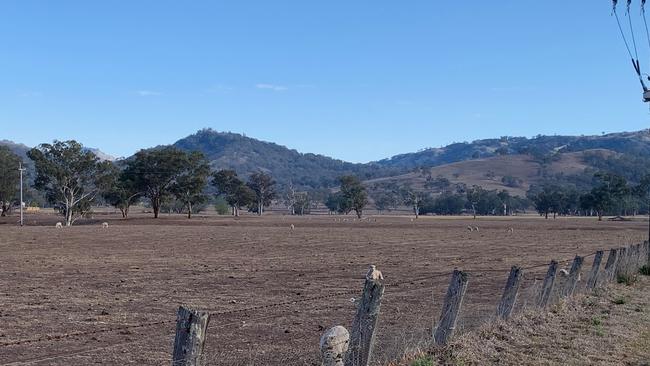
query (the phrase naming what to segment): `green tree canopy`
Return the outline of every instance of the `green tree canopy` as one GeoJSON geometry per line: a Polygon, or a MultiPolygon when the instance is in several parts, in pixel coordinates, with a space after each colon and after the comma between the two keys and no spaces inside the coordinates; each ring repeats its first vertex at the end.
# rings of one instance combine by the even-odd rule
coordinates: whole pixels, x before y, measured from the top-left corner
{"type": "Polygon", "coordinates": [[[178,178],[187,171],[188,165],[188,158],[184,151],[171,147],[149,150],[142,150],[136,153],[127,163],[123,173],[127,179],[131,180],[136,190],[149,199],[153,210],[154,218],[158,218],[161,206],[163,202],[171,197],[173,193],[172,190],[178,178]]]}
{"type": "Polygon", "coordinates": [[[248,187],[255,193],[256,199],[256,206],[258,215],[262,215],[264,211],[264,207],[268,206],[275,197],[276,193],[274,188],[275,182],[270,175],[260,171],[252,174],[249,179],[248,187]]]}
{"type": "Polygon", "coordinates": [[[212,178],[212,184],[216,190],[216,195],[218,198],[222,198],[232,207],[232,215],[239,216],[239,211],[242,207],[250,204],[255,201],[255,193],[239,178],[234,170],[225,169],[213,173],[212,178]]]}
{"type": "Polygon", "coordinates": [[[63,142],[54,140],[53,144],[42,144],[28,152],[29,159],[34,160],[36,171],[35,187],[45,193],[47,200],[55,206],[65,217],[65,226],[70,226],[78,219],[84,216],[90,209],[91,203],[100,192],[99,184],[106,173],[106,164],[101,164],[96,156],[91,152],[83,149],[81,144],[73,140],[63,142]]]}
{"type": "Polygon", "coordinates": [[[349,208],[348,212],[353,209],[359,218],[361,218],[363,210],[368,202],[368,198],[366,190],[357,176],[349,176],[344,176],[339,179],[340,183],[340,190],[342,197],[342,204],[345,208],[349,208]]]}
{"type": "Polygon", "coordinates": [[[203,203],[208,199],[204,192],[210,173],[210,168],[208,163],[204,156],[201,152],[191,152],[186,155],[186,163],[183,171],[176,179],[171,188],[172,193],[178,201],[182,203],[183,207],[187,210],[188,218],[191,218],[194,205],[203,203]]]}
{"type": "Polygon", "coordinates": [[[22,160],[7,147],[3,146],[0,146],[0,216],[5,216],[10,210],[13,203],[17,201],[17,193],[19,189],[19,181],[20,179],[19,166],[22,160]]]}

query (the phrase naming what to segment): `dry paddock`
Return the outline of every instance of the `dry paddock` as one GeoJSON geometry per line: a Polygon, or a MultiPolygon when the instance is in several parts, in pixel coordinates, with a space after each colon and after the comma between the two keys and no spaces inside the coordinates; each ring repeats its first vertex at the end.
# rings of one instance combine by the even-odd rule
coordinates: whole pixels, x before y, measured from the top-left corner
{"type": "MultiPolygon", "coordinates": [[[[598,222],[593,218],[562,218],[546,220],[534,216],[506,218],[420,218],[376,216],[367,221],[337,221],[334,216],[308,217],[271,216],[234,218],[206,216],[187,219],[169,216],[154,220],[143,216],[125,221],[111,215],[70,228],[54,229],[55,216],[27,216],[28,227],[15,227],[15,217],[0,220],[0,365],[65,365],[118,364],[153,365],[170,364],[176,309],[180,303],[213,313],[208,328],[206,355],[208,365],[318,365],[318,337],[331,325],[350,325],[368,264],[377,264],[388,284],[382,306],[374,364],[383,364],[415,346],[425,344],[437,320],[450,271],[457,267],[470,272],[469,286],[458,330],[470,329],[492,316],[511,265],[533,266],[547,263],[552,258],[560,260],[565,268],[574,255],[639,242],[647,236],[647,221],[641,219],[628,222],[598,222]],[[477,226],[480,231],[467,231],[467,225],[477,226]],[[110,223],[107,229],[100,228],[102,220],[110,223]]],[[[519,307],[529,304],[535,278],[542,276],[546,268],[541,266],[527,271],[519,307]]]]}

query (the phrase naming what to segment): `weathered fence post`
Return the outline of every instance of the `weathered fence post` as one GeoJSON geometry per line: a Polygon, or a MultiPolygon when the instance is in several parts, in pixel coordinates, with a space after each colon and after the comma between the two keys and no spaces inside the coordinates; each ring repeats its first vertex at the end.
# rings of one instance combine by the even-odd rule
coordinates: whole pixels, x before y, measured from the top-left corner
{"type": "Polygon", "coordinates": [[[610,282],[614,280],[616,273],[616,269],[618,265],[618,249],[612,248],[609,252],[608,258],[605,266],[604,277],[604,281],[600,281],[602,285],[602,283],[606,282],[610,282]]]}
{"type": "Polygon", "coordinates": [[[650,266],[650,241],[645,241],[644,244],[645,250],[645,254],[642,263],[642,265],[646,265],[650,266]]]}
{"type": "Polygon", "coordinates": [[[579,279],[582,266],[584,261],[584,257],[576,256],[573,261],[572,266],[568,275],[567,280],[562,290],[561,295],[564,298],[568,297],[573,296],[579,279]]]}
{"type": "Polygon", "coordinates": [[[172,365],[175,366],[200,366],[202,363],[202,355],[206,334],[206,330],[209,320],[209,313],[197,311],[181,306],[180,306],[177,313],[177,322],[172,365]]]}
{"type": "Polygon", "coordinates": [[[595,288],[597,283],[599,271],[604,253],[602,250],[596,252],[592,266],[586,282],[586,289],[591,290],[595,288]]]}
{"type": "Polygon", "coordinates": [[[626,247],[620,247],[618,253],[618,259],[616,267],[614,279],[616,280],[620,277],[627,275],[628,256],[629,252],[628,248],[626,247]]]}
{"type": "Polygon", "coordinates": [[[497,316],[503,319],[508,319],[511,315],[518,295],[519,289],[523,275],[523,271],[520,267],[516,266],[512,266],[506,284],[501,300],[497,308],[497,316]]]}
{"type": "Polygon", "coordinates": [[[381,274],[372,265],[370,270],[367,274],[363,292],[352,327],[350,339],[349,350],[346,357],[345,366],[367,366],[370,362],[380,309],[381,301],[385,288],[381,280],[381,274]],[[377,277],[372,273],[378,273],[377,277]]]}
{"type": "Polygon", "coordinates": [[[551,296],[556,276],[558,263],[554,260],[552,260],[549,265],[539,296],[537,303],[538,307],[543,308],[547,306],[551,296]]]}
{"type": "Polygon", "coordinates": [[[343,366],[345,361],[346,354],[348,349],[350,336],[346,328],[342,326],[336,326],[326,331],[322,336],[320,340],[320,349],[322,357],[322,366],[343,366]]]}
{"type": "Polygon", "coordinates": [[[635,244],[631,246],[630,272],[635,273],[636,273],[639,267],[640,251],[640,246],[639,244],[635,244]]]}
{"type": "Polygon", "coordinates": [[[468,285],[468,274],[458,270],[454,270],[445,298],[440,318],[437,326],[434,332],[434,342],[438,345],[442,345],[446,344],[453,334],[457,323],[458,316],[462,306],[462,302],[468,285]]]}

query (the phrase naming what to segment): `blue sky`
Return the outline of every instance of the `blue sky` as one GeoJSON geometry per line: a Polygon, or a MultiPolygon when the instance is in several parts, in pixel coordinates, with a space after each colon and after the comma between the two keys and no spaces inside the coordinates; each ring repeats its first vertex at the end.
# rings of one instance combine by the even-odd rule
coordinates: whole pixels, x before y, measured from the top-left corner
{"type": "MultiPolygon", "coordinates": [[[[647,128],[650,124],[648,106],[640,102],[641,92],[610,11],[610,1],[577,0],[565,2],[536,0],[448,1],[199,1],[131,0],[127,1],[6,0],[0,1],[0,137],[32,145],[57,139],[74,139],[114,155],[127,156],[141,148],[173,142],[203,127],[235,132],[282,144],[303,152],[315,152],[359,163],[454,142],[506,135],[567,134],[593,134],[647,128]]],[[[637,33],[643,68],[650,71],[650,56],[647,42],[639,27],[637,33]]],[[[637,0],[631,19],[640,26],[637,0]]]]}

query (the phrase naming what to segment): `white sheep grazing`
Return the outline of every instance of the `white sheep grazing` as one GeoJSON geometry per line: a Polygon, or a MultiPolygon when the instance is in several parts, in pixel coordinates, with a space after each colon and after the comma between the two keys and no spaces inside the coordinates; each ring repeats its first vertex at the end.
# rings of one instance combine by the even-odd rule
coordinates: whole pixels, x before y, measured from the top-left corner
{"type": "Polygon", "coordinates": [[[478,227],[474,227],[474,231],[477,231],[478,233],[479,229],[478,227]]]}
{"type": "Polygon", "coordinates": [[[508,233],[514,233],[514,230],[511,226],[508,230],[508,233]]]}
{"type": "Polygon", "coordinates": [[[560,275],[564,277],[568,276],[569,274],[569,272],[565,269],[560,269],[559,272],[560,275]]]}
{"type": "Polygon", "coordinates": [[[55,226],[57,229],[62,228],[62,224],[61,222],[57,222],[55,226]]]}
{"type": "Polygon", "coordinates": [[[106,222],[103,222],[101,225],[103,226],[101,227],[105,229],[108,228],[109,224],[106,222]]]}
{"type": "Polygon", "coordinates": [[[369,280],[383,280],[383,276],[381,272],[382,271],[377,270],[375,265],[370,265],[370,267],[366,275],[366,279],[369,280]]]}
{"type": "Polygon", "coordinates": [[[472,230],[473,232],[473,227],[471,226],[467,226],[467,230],[471,232],[472,230]]]}

